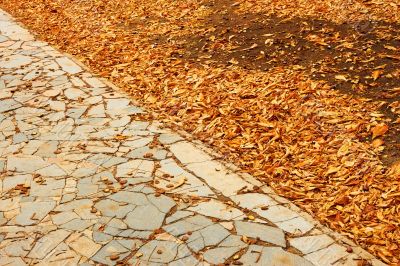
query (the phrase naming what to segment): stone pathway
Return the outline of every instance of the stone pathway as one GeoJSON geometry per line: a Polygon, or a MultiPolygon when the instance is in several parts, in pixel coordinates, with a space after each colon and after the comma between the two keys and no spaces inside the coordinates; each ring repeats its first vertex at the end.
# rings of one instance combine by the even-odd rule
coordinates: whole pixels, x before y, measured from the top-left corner
{"type": "Polygon", "coordinates": [[[121,91],[95,77],[72,59],[62,54],[43,42],[37,40],[5,13],[0,12],[0,265],[91,265],[95,264],[162,265],[214,265],[218,264],[249,265],[367,265],[360,262],[364,259],[375,266],[383,264],[350,241],[320,225],[285,199],[281,198],[250,176],[237,174],[234,167],[221,163],[216,155],[199,144],[188,141],[182,136],[162,127],[157,121],[142,121],[138,116],[145,111],[134,105],[121,91]]]}

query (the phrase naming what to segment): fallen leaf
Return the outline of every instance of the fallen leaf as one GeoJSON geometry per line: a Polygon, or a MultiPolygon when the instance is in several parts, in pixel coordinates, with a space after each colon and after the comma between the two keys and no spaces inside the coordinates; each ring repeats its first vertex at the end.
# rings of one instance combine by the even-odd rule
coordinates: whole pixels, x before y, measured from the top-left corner
{"type": "Polygon", "coordinates": [[[383,72],[382,70],[375,70],[374,72],[373,70],[372,76],[374,80],[377,80],[383,72]]]}
{"type": "Polygon", "coordinates": [[[382,123],[377,125],[372,129],[372,138],[375,139],[375,138],[383,135],[387,132],[389,128],[387,124],[382,123]]]}
{"type": "Polygon", "coordinates": [[[372,146],[375,148],[382,146],[384,143],[385,142],[381,139],[377,138],[376,140],[375,138],[372,142],[372,146]]]}
{"type": "Polygon", "coordinates": [[[335,79],[339,80],[346,81],[348,80],[345,75],[335,75],[335,79]]]}

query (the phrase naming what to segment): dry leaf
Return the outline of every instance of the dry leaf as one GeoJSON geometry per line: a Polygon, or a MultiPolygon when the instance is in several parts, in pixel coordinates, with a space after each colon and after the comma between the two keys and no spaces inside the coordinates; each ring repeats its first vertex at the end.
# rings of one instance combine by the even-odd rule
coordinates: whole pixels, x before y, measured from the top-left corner
{"type": "Polygon", "coordinates": [[[382,123],[377,125],[372,129],[372,138],[375,139],[375,138],[383,135],[387,132],[389,128],[386,124],[382,123]]]}
{"type": "Polygon", "coordinates": [[[375,70],[374,72],[373,70],[372,76],[374,80],[377,80],[383,72],[382,70],[375,70]]]}
{"type": "Polygon", "coordinates": [[[372,142],[372,146],[375,148],[382,146],[384,143],[385,142],[381,139],[377,138],[376,140],[375,138],[372,142]]]}
{"type": "Polygon", "coordinates": [[[335,75],[335,79],[345,81],[347,81],[347,79],[345,75],[335,75]]]}

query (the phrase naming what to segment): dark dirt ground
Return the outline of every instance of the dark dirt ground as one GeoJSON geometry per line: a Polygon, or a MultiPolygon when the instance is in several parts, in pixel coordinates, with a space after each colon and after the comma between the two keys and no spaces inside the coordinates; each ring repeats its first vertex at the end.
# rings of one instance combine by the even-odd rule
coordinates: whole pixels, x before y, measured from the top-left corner
{"type": "Polygon", "coordinates": [[[180,49],[173,56],[186,59],[200,64],[219,65],[237,64],[246,69],[268,70],[275,67],[289,67],[306,71],[312,79],[325,81],[333,88],[356,97],[365,97],[376,103],[389,121],[389,131],[384,136],[385,149],[381,156],[382,160],[387,166],[400,159],[400,24],[377,21],[360,21],[356,23],[338,24],[329,21],[303,18],[293,18],[287,19],[261,14],[253,14],[239,15],[234,12],[235,7],[220,0],[217,4],[210,1],[209,5],[217,11],[205,20],[203,34],[176,40],[163,36],[154,39],[155,43],[175,42],[180,44],[180,49]]]}

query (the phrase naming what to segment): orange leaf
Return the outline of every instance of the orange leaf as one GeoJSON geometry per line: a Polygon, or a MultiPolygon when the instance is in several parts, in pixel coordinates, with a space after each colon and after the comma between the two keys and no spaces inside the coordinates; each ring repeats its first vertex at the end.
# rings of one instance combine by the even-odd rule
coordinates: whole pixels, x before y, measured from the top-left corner
{"type": "Polygon", "coordinates": [[[377,80],[382,73],[382,70],[375,70],[374,72],[373,70],[372,76],[374,80],[377,80]]]}
{"type": "Polygon", "coordinates": [[[382,146],[384,143],[385,142],[381,139],[376,139],[372,141],[372,146],[375,148],[382,146]]]}
{"type": "Polygon", "coordinates": [[[386,124],[382,123],[377,125],[372,129],[372,138],[375,139],[375,138],[383,135],[387,132],[389,128],[386,124]]]}

